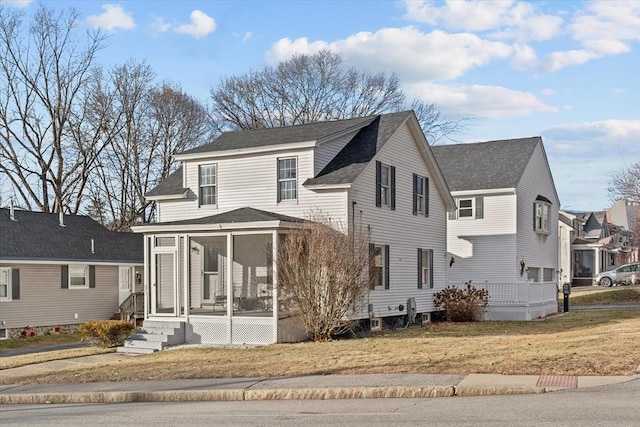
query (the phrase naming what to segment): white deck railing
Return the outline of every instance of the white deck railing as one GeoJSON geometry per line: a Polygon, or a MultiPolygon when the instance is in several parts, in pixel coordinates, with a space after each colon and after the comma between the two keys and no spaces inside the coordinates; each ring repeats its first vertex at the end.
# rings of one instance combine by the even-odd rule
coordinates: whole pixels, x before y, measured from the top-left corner
{"type": "MultiPolygon", "coordinates": [[[[523,305],[540,304],[557,301],[557,295],[558,291],[556,282],[515,282],[511,283],[489,282],[471,282],[472,286],[478,289],[486,289],[489,294],[489,306],[494,305],[523,305]]],[[[449,282],[449,286],[455,286],[462,289],[466,287],[466,282],[449,282]]]]}

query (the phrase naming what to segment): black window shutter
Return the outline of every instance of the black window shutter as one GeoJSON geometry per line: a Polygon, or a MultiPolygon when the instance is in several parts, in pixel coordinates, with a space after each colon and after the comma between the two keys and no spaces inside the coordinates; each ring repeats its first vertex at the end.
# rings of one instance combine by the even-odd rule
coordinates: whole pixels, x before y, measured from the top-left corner
{"type": "Polygon", "coordinates": [[[376,282],[375,259],[375,245],[371,243],[369,245],[369,272],[370,288],[374,290],[376,282]]]}
{"type": "Polygon", "coordinates": [[[14,300],[19,300],[20,298],[20,270],[12,267],[11,272],[11,299],[14,300]]]}
{"type": "Polygon", "coordinates": [[[89,288],[95,288],[95,267],[96,266],[93,265],[89,266],[89,288]]]}
{"type": "Polygon", "coordinates": [[[425,178],[424,186],[425,196],[425,216],[428,217],[429,215],[429,178],[425,178]]]}
{"type": "Polygon", "coordinates": [[[428,256],[429,258],[429,286],[430,288],[434,288],[434,283],[433,279],[434,275],[433,256],[433,250],[429,250],[428,256]]]}
{"type": "Polygon", "coordinates": [[[537,231],[536,226],[536,204],[534,201],[533,206],[533,231],[537,231]]]}
{"type": "Polygon", "coordinates": [[[417,254],[418,258],[417,260],[418,272],[418,289],[422,289],[423,285],[422,280],[422,251],[419,247],[417,250],[417,254]]]}
{"type": "Polygon", "coordinates": [[[417,184],[418,176],[415,174],[413,174],[413,214],[417,216],[417,184]]]}
{"type": "Polygon", "coordinates": [[[484,216],[483,197],[476,197],[475,200],[476,219],[482,219],[484,216]]]}
{"type": "Polygon", "coordinates": [[[390,262],[390,256],[389,245],[385,245],[384,248],[384,253],[385,279],[385,283],[384,285],[385,289],[389,289],[390,285],[389,281],[390,281],[390,270],[389,266],[390,262]]]}
{"type": "Polygon", "coordinates": [[[390,165],[390,208],[395,211],[396,205],[396,184],[395,167],[390,165]]]}
{"type": "Polygon", "coordinates": [[[69,285],[68,269],[68,265],[62,265],[61,268],[61,288],[64,289],[68,289],[69,285]]]}
{"type": "Polygon", "coordinates": [[[380,161],[376,161],[376,206],[379,207],[381,206],[381,168],[382,166],[380,161]]]}
{"type": "Polygon", "coordinates": [[[281,197],[280,178],[280,170],[279,166],[280,164],[280,160],[276,158],[276,185],[277,199],[277,203],[281,203],[281,197]]]}

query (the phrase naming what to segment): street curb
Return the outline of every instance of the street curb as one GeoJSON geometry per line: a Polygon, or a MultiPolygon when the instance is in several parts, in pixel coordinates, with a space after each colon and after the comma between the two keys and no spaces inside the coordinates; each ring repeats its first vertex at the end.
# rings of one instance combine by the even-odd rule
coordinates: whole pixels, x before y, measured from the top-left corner
{"type": "Polygon", "coordinates": [[[232,401],[296,400],[376,399],[381,398],[428,398],[466,396],[482,396],[516,394],[536,394],[545,392],[545,388],[517,387],[462,387],[458,388],[454,386],[429,386],[425,387],[364,387],[342,388],[277,389],[267,390],[223,390],[127,392],[51,393],[13,394],[0,394],[0,404],[52,404],[162,402],[232,401]]]}

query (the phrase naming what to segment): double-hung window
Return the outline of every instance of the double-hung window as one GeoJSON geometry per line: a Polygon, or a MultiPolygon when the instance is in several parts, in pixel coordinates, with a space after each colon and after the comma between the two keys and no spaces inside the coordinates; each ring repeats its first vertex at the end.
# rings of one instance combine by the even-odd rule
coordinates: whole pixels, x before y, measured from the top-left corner
{"type": "Polygon", "coordinates": [[[11,268],[0,268],[0,300],[11,300],[11,268]]]}
{"type": "Polygon", "coordinates": [[[277,172],[278,188],[278,202],[286,200],[297,200],[297,157],[288,157],[286,158],[279,158],[277,166],[278,168],[277,172]]]}
{"type": "Polygon", "coordinates": [[[389,289],[389,245],[382,245],[370,244],[369,248],[370,254],[370,275],[372,288],[378,287],[382,287],[385,289],[389,289]]]}
{"type": "Polygon", "coordinates": [[[429,192],[428,190],[429,182],[428,178],[419,175],[413,174],[413,214],[418,215],[429,216],[429,192]]]}
{"type": "Polygon", "coordinates": [[[216,205],[217,201],[217,164],[211,164],[209,165],[203,165],[199,166],[199,201],[200,206],[209,205],[216,205]]]}
{"type": "Polygon", "coordinates": [[[456,211],[449,213],[449,220],[462,219],[480,219],[484,218],[484,197],[469,197],[467,198],[460,198],[456,199],[456,211]]]}
{"type": "Polygon", "coordinates": [[[550,219],[550,204],[545,201],[537,200],[534,204],[534,231],[538,233],[549,233],[550,231],[549,227],[550,219]]]}
{"type": "Polygon", "coordinates": [[[422,249],[418,248],[418,261],[417,259],[418,267],[418,289],[427,288],[434,288],[433,277],[433,249],[422,249]]]}
{"type": "Polygon", "coordinates": [[[87,265],[69,265],[68,271],[69,289],[80,288],[89,288],[89,269],[87,265]]]}
{"type": "Polygon", "coordinates": [[[396,199],[395,168],[396,167],[381,163],[380,161],[376,161],[376,206],[379,207],[386,206],[395,211],[396,199]]]}
{"type": "Polygon", "coordinates": [[[91,265],[77,264],[73,264],[69,265],[61,265],[61,288],[66,289],[78,289],[95,288],[95,266],[91,265]]]}

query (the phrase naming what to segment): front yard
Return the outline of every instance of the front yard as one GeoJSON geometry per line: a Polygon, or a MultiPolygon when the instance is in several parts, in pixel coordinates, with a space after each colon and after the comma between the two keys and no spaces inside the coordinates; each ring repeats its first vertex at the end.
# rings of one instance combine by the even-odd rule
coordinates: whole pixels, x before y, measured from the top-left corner
{"type": "Polygon", "coordinates": [[[182,347],[144,356],[129,357],[110,363],[85,369],[67,370],[31,378],[22,378],[22,382],[33,383],[156,380],[187,378],[262,377],[320,374],[402,373],[472,373],[586,375],[627,375],[635,373],[640,361],[640,309],[621,309],[617,310],[571,312],[539,321],[521,322],[436,323],[423,329],[418,327],[373,336],[368,338],[338,340],[326,343],[278,344],[255,348],[182,347]]]}

